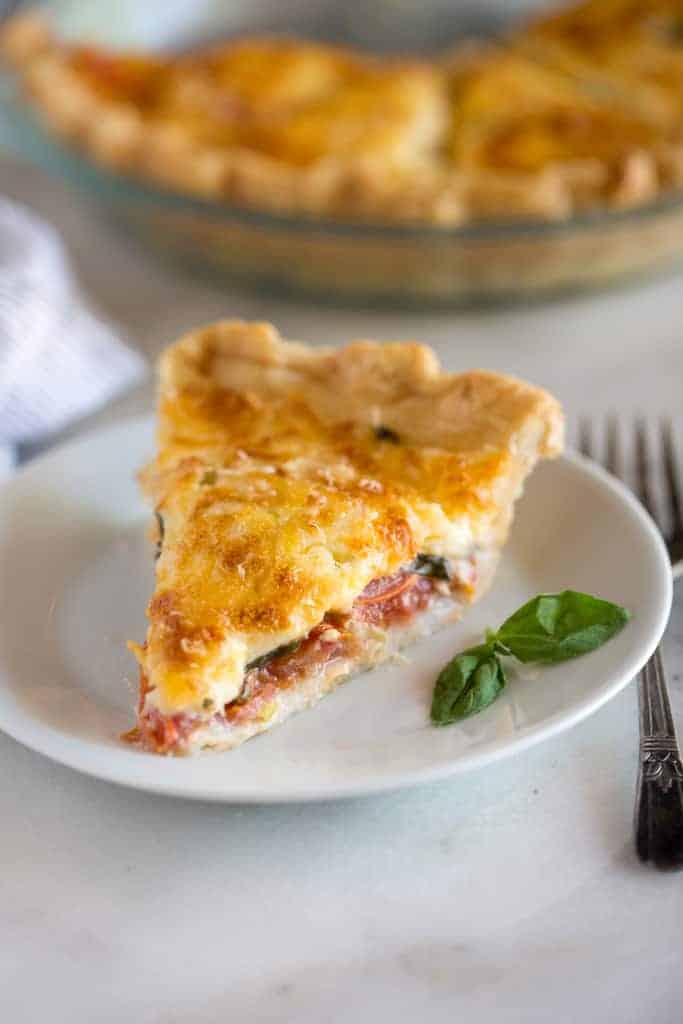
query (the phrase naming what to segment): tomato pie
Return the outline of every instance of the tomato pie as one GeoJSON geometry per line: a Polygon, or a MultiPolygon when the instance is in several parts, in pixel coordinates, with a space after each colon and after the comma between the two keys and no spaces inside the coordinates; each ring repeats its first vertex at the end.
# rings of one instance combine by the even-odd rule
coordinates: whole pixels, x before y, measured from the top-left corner
{"type": "Polygon", "coordinates": [[[157,456],[142,474],[143,487],[156,513],[158,554],[146,642],[133,647],[141,667],[138,723],[130,738],[163,755],[229,749],[314,703],[348,677],[388,658],[408,643],[457,618],[489,586],[524,480],[538,459],[560,452],[564,424],[558,402],[546,392],[509,377],[482,371],[446,374],[430,349],[415,343],[355,341],[338,350],[283,340],[271,325],[224,321],[193,332],[168,349],[161,360],[157,456]]]}

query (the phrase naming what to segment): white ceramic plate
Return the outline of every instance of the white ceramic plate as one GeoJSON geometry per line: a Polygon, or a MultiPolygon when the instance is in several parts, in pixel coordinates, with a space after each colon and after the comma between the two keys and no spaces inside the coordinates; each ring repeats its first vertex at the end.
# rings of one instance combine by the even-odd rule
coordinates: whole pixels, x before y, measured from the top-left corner
{"type": "Polygon", "coordinates": [[[152,550],[146,536],[149,514],[138,494],[133,474],[152,451],[152,426],[148,420],[134,420],[77,441],[38,460],[6,485],[0,503],[0,559],[4,576],[0,598],[0,727],[26,746],[85,773],[133,787],[185,797],[230,802],[277,802],[333,798],[375,792],[467,771],[516,752],[581,721],[625,686],[652,651],[668,619],[672,589],[668,557],[655,527],[632,496],[593,464],[572,455],[542,466],[531,479],[519,507],[513,532],[492,591],[461,623],[410,649],[408,662],[390,664],[351,681],[314,708],[232,752],[185,759],[162,758],[128,748],[118,737],[133,724],[137,671],[124,641],[144,636],[144,610],[153,582],[152,550]],[[512,679],[506,693],[489,709],[459,725],[437,729],[429,725],[428,712],[432,684],[440,668],[458,649],[477,641],[486,625],[495,626],[533,594],[569,587],[590,592],[630,607],[634,619],[623,632],[597,652],[569,663],[512,679]]]}

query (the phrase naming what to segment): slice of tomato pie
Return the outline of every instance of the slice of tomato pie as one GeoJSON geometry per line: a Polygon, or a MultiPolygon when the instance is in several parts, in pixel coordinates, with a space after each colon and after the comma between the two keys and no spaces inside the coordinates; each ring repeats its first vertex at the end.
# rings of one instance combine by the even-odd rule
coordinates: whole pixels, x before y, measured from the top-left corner
{"type": "Polygon", "coordinates": [[[161,359],[158,455],[142,475],[144,489],[153,503],[159,528],[155,591],[148,608],[149,626],[144,646],[133,645],[141,667],[138,725],[131,735],[150,751],[178,754],[232,747],[317,701],[351,674],[375,665],[412,640],[458,618],[489,584],[524,480],[539,457],[556,455],[563,444],[560,406],[549,394],[512,378],[481,371],[452,375],[443,372],[432,350],[418,344],[356,341],[338,350],[283,341],[271,325],[222,322],[191,333],[169,349],[161,359]]]}

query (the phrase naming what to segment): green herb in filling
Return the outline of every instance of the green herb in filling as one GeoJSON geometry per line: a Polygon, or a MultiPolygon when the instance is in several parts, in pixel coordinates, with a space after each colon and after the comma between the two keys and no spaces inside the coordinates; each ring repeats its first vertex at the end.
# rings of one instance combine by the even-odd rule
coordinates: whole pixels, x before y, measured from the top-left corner
{"type": "Polygon", "coordinates": [[[380,425],[373,428],[373,431],[376,438],[381,441],[386,441],[395,444],[400,443],[399,435],[392,429],[384,425],[380,425]]]}
{"type": "Polygon", "coordinates": [[[158,510],[155,510],[155,515],[157,522],[159,535],[157,541],[155,555],[155,561],[161,556],[164,537],[164,520],[158,510]]]}
{"type": "Polygon", "coordinates": [[[426,554],[419,554],[411,564],[409,568],[411,572],[424,576],[443,580],[450,581],[453,575],[451,566],[448,559],[441,556],[426,554]]]}
{"type": "Polygon", "coordinates": [[[301,640],[296,640],[286,644],[282,645],[261,656],[260,656],[248,663],[247,667],[247,671],[254,669],[261,668],[276,657],[280,657],[294,652],[301,644],[301,640]]]}

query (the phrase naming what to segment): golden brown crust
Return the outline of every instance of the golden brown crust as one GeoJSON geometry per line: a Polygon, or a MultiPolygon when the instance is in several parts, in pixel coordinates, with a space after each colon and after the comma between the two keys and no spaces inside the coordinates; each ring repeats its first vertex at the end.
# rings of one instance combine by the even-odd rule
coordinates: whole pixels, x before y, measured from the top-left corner
{"type": "Polygon", "coordinates": [[[489,447],[514,446],[527,430],[533,430],[539,455],[552,456],[561,449],[563,420],[558,402],[549,393],[508,376],[480,370],[459,374],[445,374],[433,350],[416,342],[355,341],[338,350],[283,340],[273,325],[223,321],[192,332],[168,349],[160,363],[161,395],[172,395],[189,388],[200,392],[228,386],[270,400],[285,394],[304,394],[317,416],[332,423],[352,422],[374,426],[380,423],[396,431],[407,443],[445,448],[453,453],[466,454],[489,447]]]}
{"type": "MultiPolygon", "coordinates": [[[[349,84],[336,99],[300,113],[294,108],[283,130],[274,133],[267,116],[246,141],[237,136],[227,146],[189,128],[193,121],[182,107],[150,117],[124,90],[115,96],[94,88],[81,67],[72,65],[72,50],[55,40],[41,16],[33,12],[11,19],[0,40],[0,47],[22,77],[27,91],[50,128],[111,169],[135,173],[167,187],[211,199],[221,199],[276,212],[342,216],[358,218],[459,222],[462,216],[461,185],[458,174],[444,175],[430,158],[447,119],[443,81],[437,70],[417,62],[386,65],[336,49],[299,44],[302,56],[315,66],[318,57],[330,64],[354,62],[349,84]],[[30,45],[40,35],[41,45],[30,45]]],[[[189,65],[177,77],[192,77],[189,65]]]]}
{"type": "Polygon", "coordinates": [[[670,109],[675,90],[658,85],[634,89],[634,71],[615,60],[603,74],[621,83],[613,91],[584,87],[569,46],[545,39],[539,60],[538,28],[514,35],[506,46],[464,46],[439,63],[385,63],[333,48],[266,38],[247,40],[169,64],[144,56],[115,57],[93,49],[65,46],[52,37],[44,20],[30,11],[8,21],[0,43],[50,128],[114,171],[134,174],[173,190],[272,212],[386,222],[397,221],[455,226],[470,221],[516,217],[559,219],[595,206],[631,207],[683,184],[682,119],[662,118],[656,104],[641,98],[655,93],[670,109]],[[269,67],[267,77],[248,71],[253,62],[269,67]]]}
{"type": "Polygon", "coordinates": [[[470,558],[475,550],[495,552],[504,541],[521,482],[539,457],[556,455],[562,445],[562,414],[553,397],[514,379],[482,371],[445,375],[431,349],[415,343],[356,341],[339,350],[284,341],[271,325],[226,321],[192,332],[169,349],[160,362],[159,455],[143,475],[143,483],[164,523],[163,551],[157,565],[157,589],[149,608],[150,628],[141,660],[152,689],[148,699],[165,714],[181,707],[200,714],[207,698],[215,708],[237,697],[247,662],[280,645],[304,636],[330,612],[346,613],[371,580],[394,573],[421,552],[457,560],[470,558]]]}
{"type": "Polygon", "coordinates": [[[531,53],[543,64],[560,69],[589,88],[598,89],[623,109],[637,110],[665,134],[671,129],[680,130],[683,117],[683,97],[680,90],[683,77],[683,38],[681,34],[682,9],[678,0],[607,0],[585,0],[535,18],[514,37],[513,44],[531,53]]]}

